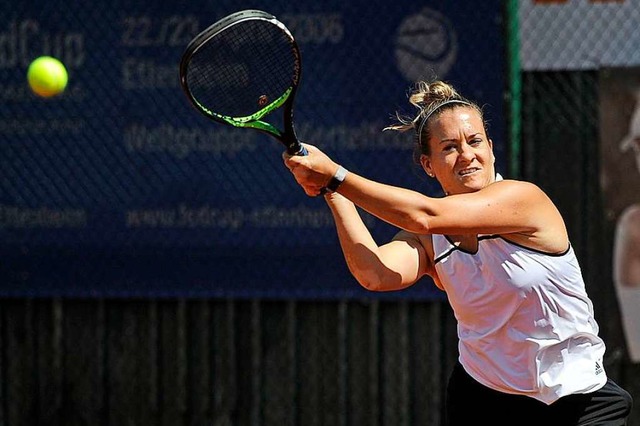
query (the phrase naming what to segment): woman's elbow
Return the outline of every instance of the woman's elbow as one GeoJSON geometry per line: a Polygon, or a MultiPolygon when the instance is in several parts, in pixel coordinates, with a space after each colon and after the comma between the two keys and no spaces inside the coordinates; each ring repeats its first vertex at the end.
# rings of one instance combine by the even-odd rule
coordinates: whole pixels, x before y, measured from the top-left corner
{"type": "Polygon", "coordinates": [[[371,272],[367,273],[355,273],[351,272],[361,287],[369,291],[376,292],[395,290],[403,287],[398,282],[398,277],[393,276],[389,276],[389,274],[383,274],[371,272]]]}
{"type": "Polygon", "coordinates": [[[356,277],[357,280],[360,285],[360,286],[369,291],[375,292],[382,291],[383,289],[380,282],[379,281],[371,280],[367,280],[361,279],[356,277]]]}
{"type": "Polygon", "coordinates": [[[378,275],[378,274],[371,270],[365,270],[358,268],[349,265],[349,269],[352,275],[356,280],[360,286],[370,291],[379,291],[382,281],[378,275]]]}

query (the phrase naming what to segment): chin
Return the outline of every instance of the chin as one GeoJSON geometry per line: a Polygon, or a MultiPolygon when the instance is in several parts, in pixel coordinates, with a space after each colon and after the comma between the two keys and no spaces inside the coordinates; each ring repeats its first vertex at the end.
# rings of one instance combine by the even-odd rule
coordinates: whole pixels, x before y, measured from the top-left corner
{"type": "Polygon", "coordinates": [[[482,186],[478,185],[466,185],[462,184],[464,185],[456,185],[454,188],[448,189],[445,191],[447,195],[470,193],[478,191],[478,190],[482,189],[482,186]]]}
{"type": "Polygon", "coordinates": [[[478,191],[488,185],[488,181],[485,178],[485,176],[475,176],[471,177],[466,177],[461,179],[458,186],[461,192],[465,192],[465,193],[478,191]]]}
{"type": "Polygon", "coordinates": [[[466,189],[462,192],[466,193],[470,193],[475,192],[480,190],[485,187],[482,185],[468,185],[464,187],[466,189]]]}

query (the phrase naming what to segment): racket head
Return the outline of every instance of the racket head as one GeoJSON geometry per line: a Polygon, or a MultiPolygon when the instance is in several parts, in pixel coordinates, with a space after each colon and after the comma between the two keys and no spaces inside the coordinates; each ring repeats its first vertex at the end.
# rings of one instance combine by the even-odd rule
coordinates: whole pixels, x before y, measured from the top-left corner
{"type": "Polygon", "coordinates": [[[296,136],[293,124],[293,104],[301,75],[301,62],[299,49],[290,31],[271,14],[258,10],[243,10],[221,19],[197,35],[186,48],[180,63],[180,83],[192,105],[206,116],[218,122],[240,128],[252,128],[268,133],[284,144],[290,154],[298,153],[302,148],[296,136]],[[279,128],[262,119],[277,109],[282,109],[284,120],[279,128]]]}

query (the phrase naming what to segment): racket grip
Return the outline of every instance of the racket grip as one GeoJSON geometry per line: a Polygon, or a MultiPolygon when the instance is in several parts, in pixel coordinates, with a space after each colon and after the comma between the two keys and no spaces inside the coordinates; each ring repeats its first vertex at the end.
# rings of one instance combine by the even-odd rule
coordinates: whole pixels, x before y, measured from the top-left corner
{"type": "Polygon", "coordinates": [[[294,152],[289,154],[302,156],[306,156],[308,155],[308,151],[307,150],[303,145],[299,144],[297,147],[293,147],[294,149],[296,148],[298,149],[294,152]]]}

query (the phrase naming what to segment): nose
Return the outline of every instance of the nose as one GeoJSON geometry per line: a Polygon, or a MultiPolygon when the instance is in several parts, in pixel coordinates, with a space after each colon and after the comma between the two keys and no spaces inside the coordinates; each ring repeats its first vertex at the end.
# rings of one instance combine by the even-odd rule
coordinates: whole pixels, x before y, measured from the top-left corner
{"type": "Polygon", "coordinates": [[[470,145],[466,143],[464,143],[460,145],[459,152],[459,156],[461,160],[463,160],[468,163],[472,161],[475,157],[475,153],[470,145]]]}

